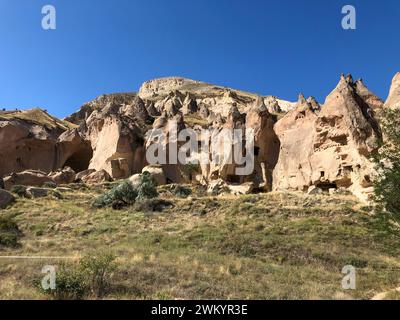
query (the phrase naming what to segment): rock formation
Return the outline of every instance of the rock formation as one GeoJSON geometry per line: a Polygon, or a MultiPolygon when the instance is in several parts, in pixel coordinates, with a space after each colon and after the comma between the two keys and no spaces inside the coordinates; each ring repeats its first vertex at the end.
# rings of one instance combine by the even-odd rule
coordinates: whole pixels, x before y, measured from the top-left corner
{"type": "Polygon", "coordinates": [[[20,172],[27,169],[40,170],[48,172],[58,168],[58,162],[57,139],[59,135],[69,129],[74,127],[73,124],[53,118],[45,112],[39,109],[33,109],[25,111],[2,112],[0,115],[0,177],[15,172],[20,172]]]}
{"type": "Polygon", "coordinates": [[[300,190],[307,191],[309,187],[313,185],[326,190],[331,188],[346,187],[362,199],[366,199],[371,191],[373,168],[368,158],[377,146],[377,142],[380,137],[379,127],[373,116],[373,107],[367,97],[359,95],[359,82],[354,83],[351,77],[342,76],[338,85],[326,99],[325,104],[317,109],[301,95],[295,110],[290,112],[274,126],[281,144],[279,159],[274,172],[274,190],[300,190]]]}
{"type": "Polygon", "coordinates": [[[385,103],[385,107],[392,108],[392,109],[399,108],[400,108],[400,72],[398,72],[393,79],[392,82],[390,90],[389,95],[385,103]]]}
{"type": "MultiPolygon", "coordinates": [[[[306,99],[302,93],[296,103],[288,102],[273,96],[263,96],[183,78],[164,78],[149,81],[143,84],[138,93],[127,93],[103,95],[84,105],[75,113],[61,121],[38,109],[26,111],[1,111],[0,116],[0,177],[4,177],[4,184],[7,189],[16,184],[39,186],[46,182],[65,184],[75,181],[93,183],[135,177],[144,170],[149,170],[157,179],[159,184],[170,183],[199,183],[226,188],[236,194],[246,193],[252,190],[322,190],[331,192],[334,188],[347,188],[362,199],[366,200],[371,189],[374,172],[368,156],[376,149],[376,141],[382,137],[374,114],[384,106],[383,101],[371,92],[361,80],[353,81],[351,76],[342,76],[339,83],[321,106],[312,96],[306,99]],[[201,159],[208,152],[213,152],[220,161],[206,164],[167,164],[147,166],[146,151],[156,143],[148,134],[151,128],[168,136],[172,124],[177,125],[178,129],[190,128],[198,133],[198,152],[191,155],[191,160],[201,159]],[[218,137],[224,130],[242,129],[242,136],[232,141],[245,143],[246,133],[254,131],[254,170],[246,175],[237,175],[236,170],[241,166],[223,161],[224,138],[218,141],[211,149],[211,137],[218,137]],[[201,129],[209,129],[212,134],[204,137],[201,129]]],[[[394,78],[385,107],[395,108],[400,106],[400,72],[394,78]]],[[[169,146],[175,142],[180,148],[185,142],[169,141],[161,145],[168,154],[169,146]]],[[[244,155],[247,151],[234,149],[230,152],[239,152],[244,155]]]]}

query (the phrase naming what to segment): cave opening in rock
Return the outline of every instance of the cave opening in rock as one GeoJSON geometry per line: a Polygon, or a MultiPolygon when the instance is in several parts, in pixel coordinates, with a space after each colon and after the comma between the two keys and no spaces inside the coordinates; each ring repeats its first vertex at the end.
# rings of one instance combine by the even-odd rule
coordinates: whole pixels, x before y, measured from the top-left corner
{"type": "Polygon", "coordinates": [[[338,187],[336,182],[322,182],[317,184],[316,183],[316,188],[317,187],[323,190],[324,191],[329,191],[331,189],[337,189],[338,187]]]}
{"type": "Polygon", "coordinates": [[[64,167],[67,166],[71,168],[77,173],[81,172],[88,169],[91,160],[93,156],[93,151],[90,145],[85,145],[71,155],[67,160],[64,165],[64,167]]]}
{"type": "Polygon", "coordinates": [[[226,181],[229,183],[234,184],[240,184],[241,182],[241,177],[237,175],[227,175],[226,181]]]}

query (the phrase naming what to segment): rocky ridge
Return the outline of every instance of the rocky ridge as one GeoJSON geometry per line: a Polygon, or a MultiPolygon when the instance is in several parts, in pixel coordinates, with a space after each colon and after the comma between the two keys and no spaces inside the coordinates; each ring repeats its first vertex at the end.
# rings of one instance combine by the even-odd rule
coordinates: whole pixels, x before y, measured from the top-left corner
{"type": "MultiPolygon", "coordinates": [[[[203,127],[218,133],[225,129],[253,129],[255,133],[254,151],[255,155],[255,171],[245,176],[235,175],[236,165],[226,163],[208,164],[190,168],[184,165],[165,164],[154,170],[158,175],[162,172],[167,183],[198,183],[210,186],[223,184],[239,192],[247,193],[253,190],[308,190],[311,185],[323,189],[347,188],[363,200],[367,200],[371,190],[374,171],[369,159],[381,136],[375,113],[383,107],[392,108],[398,107],[400,78],[398,73],[394,78],[388,99],[385,103],[368,89],[362,80],[354,81],[351,76],[342,76],[337,86],[321,105],[312,97],[306,98],[301,93],[297,103],[287,102],[272,96],[263,96],[183,78],[164,78],[145,82],[137,93],[103,95],[84,105],[75,113],[63,120],[59,120],[38,109],[21,112],[0,111],[0,175],[8,182],[35,175],[35,170],[40,170],[39,177],[50,177],[51,181],[61,182],[81,180],[93,183],[115,179],[124,179],[141,172],[147,166],[145,152],[154,143],[148,140],[146,133],[152,129],[160,129],[166,132],[173,121],[177,122],[180,129],[191,128],[199,132],[203,127]]],[[[204,142],[205,137],[201,137],[199,143],[204,142]]]]}

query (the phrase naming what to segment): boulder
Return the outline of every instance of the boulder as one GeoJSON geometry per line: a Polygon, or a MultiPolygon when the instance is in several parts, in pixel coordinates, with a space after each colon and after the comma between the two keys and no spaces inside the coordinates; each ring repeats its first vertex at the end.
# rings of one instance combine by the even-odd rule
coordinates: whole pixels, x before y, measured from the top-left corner
{"type": "Polygon", "coordinates": [[[145,166],[147,167],[143,168],[142,173],[147,172],[149,173],[151,177],[156,183],[159,186],[167,184],[166,176],[165,175],[162,166],[145,166]]]}
{"type": "Polygon", "coordinates": [[[42,198],[48,196],[51,191],[52,191],[51,189],[34,187],[29,187],[28,189],[27,187],[26,193],[29,198],[42,198]]]}
{"type": "Polygon", "coordinates": [[[96,184],[105,182],[109,182],[113,180],[109,174],[105,170],[101,170],[89,174],[81,178],[82,181],[87,184],[96,184]]]}
{"type": "Polygon", "coordinates": [[[89,169],[87,170],[82,171],[77,174],[76,173],[75,181],[81,181],[82,179],[83,178],[97,171],[94,169],[89,169]]]}
{"type": "Polygon", "coordinates": [[[69,184],[75,181],[76,177],[76,174],[74,170],[73,170],[69,167],[65,167],[64,169],[53,172],[49,174],[49,177],[51,177],[55,183],[59,185],[62,184],[69,184]]]}
{"type": "Polygon", "coordinates": [[[10,190],[14,185],[35,186],[40,187],[47,183],[55,183],[53,179],[45,174],[44,172],[32,170],[28,170],[23,172],[18,173],[14,173],[4,178],[4,183],[5,189],[10,190]]]}
{"type": "Polygon", "coordinates": [[[250,194],[253,192],[254,188],[254,183],[250,182],[246,182],[248,183],[245,183],[237,185],[227,184],[227,187],[232,195],[245,195],[250,194]]]}
{"type": "Polygon", "coordinates": [[[141,182],[141,174],[136,174],[132,176],[129,178],[129,182],[130,181],[132,185],[135,189],[138,188],[141,182]]]}
{"type": "Polygon", "coordinates": [[[9,192],[5,190],[0,189],[0,209],[4,209],[15,201],[15,197],[9,192]]]}

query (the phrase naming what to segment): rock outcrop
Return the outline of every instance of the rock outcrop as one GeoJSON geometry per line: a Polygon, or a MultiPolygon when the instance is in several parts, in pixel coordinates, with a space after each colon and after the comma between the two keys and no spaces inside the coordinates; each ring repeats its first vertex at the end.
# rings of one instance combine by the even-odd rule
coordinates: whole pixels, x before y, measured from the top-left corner
{"type": "Polygon", "coordinates": [[[154,119],[148,114],[144,101],[134,94],[115,94],[101,97],[83,106],[82,109],[67,119],[80,123],[80,128],[68,131],[59,137],[60,153],[59,167],[69,166],[77,172],[90,169],[107,172],[112,178],[117,179],[127,178],[134,173],[140,172],[145,164],[144,143],[144,135],[148,127],[154,119]]]}
{"type": "Polygon", "coordinates": [[[60,134],[75,126],[65,121],[58,120],[39,109],[33,109],[25,111],[2,112],[0,115],[0,177],[15,172],[20,172],[28,169],[39,170],[49,172],[58,168],[58,157],[57,140],[60,134]]]}
{"type": "Polygon", "coordinates": [[[371,191],[373,168],[369,160],[371,154],[377,146],[377,142],[380,137],[379,127],[374,117],[372,106],[365,100],[365,96],[360,96],[358,89],[358,82],[354,83],[350,76],[346,77],[342,76],[340,81],[336,88],[326,99],[325,103],[319,110],[315,110],[310,103],[300,96],[296,109],[288,114],[275,125],[275,130],[281,143],[279,159],[274,172],[274,190],[300,190],[307,191],[309,187],[313,185],[322,189],[345,187],[361,198],[366,199],[371,191]]]}
{"type": "Polygon", "coordinates": [[[398,72],[393,78],[390,90],[389,95],[385,103],[385,107],[391,108],[394,109],[400,108],[400,72],[398,72]]]}
{"type": "Polygon", "coordinates": [[[4,186],[6,190],[10,190],[13,186],[17,185],[32,186],[42,187],[45,183],[55,183],[55,181],[44,172],[36,170],[27,170],[22,172],[16,173],[12,173],[11,175],[4,177],[3,182],[4,180],[4,186]]]}
{"type": "Polygon", "coordinates": [[[395,108],[400,107],[400,72],[394,78],[388,99],[385,103],[368,89],[362,80],[353,81],[351,76],[342,76],[339,83],[322,105],[313,97],[306,98],[301,94],[296,104],[271,96],[262,96],[242,91],[177,77],[157,79],[144,83],[137,94],[127,93],[104,95],[84,105],[75,113],[61,121],[38,109],[22,112],[0,112],[0,177],[4,176],[4,185],[7,189],[16,184],[40,186],[47,182],[66,184],[75,181],[97,183],[130,177],[136,181],[142,171],[150,171],[159,184],[172,183],[200,183],[225,189],[237,194],[265,190],[317,190],[330,191],[346,188],[363,199],[367,199],[372,186],[374,172],[369,157],[376,147],[381,135],[375,115],[384,107],[395,108]],[[186,164],[169,163],[170,147],[175,145],[179,148],[186,144],[169,134],[173,125],[179,131],[188,127],[197,133],[197,152],[192,153],[186,164]],[[237,169],[242,169],[242,165],[226,161],[225,143],[231,143],[230,156],[246,156],[246,135],[254,132],[253,159],[254,167],[244,175],[237,174],[237,169]],[[145,152],[159,143],[162,151],[166,152],[166,163],[149,165],[145,152]],[[160,141],[149,135],[150,129],[170,138],[168,141],[160,141]],[[242,129],[241,136],[222,136],[222,132],[242,129]],[[214,158],[208,163],[196,164],[196,160],[203,159],[211,154],[214,158]],[[209,129],[209,134],[204,133],[202,129],[209,129]]]}

